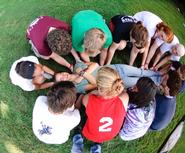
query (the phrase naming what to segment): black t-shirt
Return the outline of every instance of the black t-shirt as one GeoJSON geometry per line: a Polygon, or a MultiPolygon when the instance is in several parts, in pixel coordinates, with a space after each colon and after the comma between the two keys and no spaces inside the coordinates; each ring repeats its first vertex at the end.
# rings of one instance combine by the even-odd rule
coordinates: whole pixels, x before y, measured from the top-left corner
{"type": "Polygon", "coordinates": [[[112,16],[111,20],[115,28],[114,29],[113,34],[112,32],[113,36],[113,40],[115,43],[119,43],[122,39],[123,40],[129,41],[130,39],[130,32],[134,24],[137,22],[135,18],[134,20],[134,18],[130,16],[117,15],[113,17],[112,16]]]}
{"type": "Polygon", "coordinates": [[[175,68],[173,69],[178,70],[179,68],[182,64],[178,61],[172,61],[172,68],[175,68]]]}

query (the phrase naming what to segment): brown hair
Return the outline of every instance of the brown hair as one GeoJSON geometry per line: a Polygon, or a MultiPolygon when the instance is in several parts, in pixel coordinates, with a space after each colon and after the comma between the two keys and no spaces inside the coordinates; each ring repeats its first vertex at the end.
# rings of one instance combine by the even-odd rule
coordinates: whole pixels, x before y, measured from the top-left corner
{"type": "Polygon", "coordinates": [[[180,72],[180,76],[181,80],[185,80],[185,64],[181,65],[179,68],[180,72]]]}
{"type": "Polygon", "coordinates": [[[166,39],[167,43],[171,43],[173,41],[174,35],[174,34],[170,27],[168,26],[163,22],[160,23],[156,25],[157,31],[163,31],[165,34],[166,35],[166,39]]]}
{"type": "Polygon", "coordinates": [[[76,89],[73,83],[69,81],[62,81],[54,85],[48,93],[47,95],[48,105],[50,109],[51,109],[53,113],[62,113],[68,108],[72,107],[74,104],[76,100],[76,89]]]}
{"type": "Polygon", "coordinates": [[[72,44],[71,35],[65,30],[64,30],[55,29],[50,32],[49,33],[47,36],[47,41],[48,45],[51,50],[52,51],[58,54],[59,55],[65,55],[69,54],[72,48],[72,44]]]}
{"type": "Polygon", "coordinates": [[[130,32],[132,38],[137,42],[134,43],[138,45],[136,46],[141,46],[138,48],[143,48],[147,45],[149,34],[148,36],[148,32],[146,28],[146,27],[143,26],[141,21],[140,21],[136,23],[135,23],[132,28],[130,32]]]}
{"type": "Polygon", "coordinates": [[[123,83],[118,73],[113,69],[109,67],[101,67],[98,71],[96,81],[97,79],[97,84],[98,90],[106,96],[117,96],[123,92],[124,88],[123,83]]]}
{"type": "Polygon", "coordinates": [[[86,32],[84,40],[84,48],[88,51],[94,51],[101,50],[101,49],[103,46],[106,40],[104,32],[99,29],[95,28],[94,28],[90,29],[90,30],[86,32]]]}
{"type": "Polygon", "coordinates": [[[182,80],[180,78],[179,74],[175,71],[170,70],[168,73],[169,77],[167,81],[167,85],[169,89],[169,92],[170,96],[176,96],[179,92],[182,85],[182,80]]]}

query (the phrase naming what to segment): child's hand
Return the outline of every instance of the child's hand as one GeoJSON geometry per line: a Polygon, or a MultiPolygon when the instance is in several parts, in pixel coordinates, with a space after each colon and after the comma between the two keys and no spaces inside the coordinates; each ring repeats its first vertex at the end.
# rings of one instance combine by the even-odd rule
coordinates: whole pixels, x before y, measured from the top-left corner
{"type": "Polygon", "coordinates": [[[148,70],[148,64],[146,62],[144,65],[144,69],[148,70]]]}
{"type": "Polygon", "coordinates": [[[79,84],[84,78],[80,76],[75,79],[75,83],[79,84]]]}
{"type": "Polygon", "coordinates": [[[83,69],[80,67],[76,69],[76,73],[79,74],[80,74],[80,73],[83,69]]]}

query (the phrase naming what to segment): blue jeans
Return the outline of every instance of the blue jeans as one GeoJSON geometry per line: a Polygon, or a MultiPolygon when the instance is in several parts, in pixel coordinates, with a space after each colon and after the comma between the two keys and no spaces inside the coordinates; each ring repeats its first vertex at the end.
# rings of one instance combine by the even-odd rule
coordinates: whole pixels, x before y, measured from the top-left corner
{"type": "Polygon", "coordinates": [[[152,71],[150,70],[146,70],[132,66],[124,64],[112,64],[114,65],[110,65],[108,66],[116,70],[119,74],[124,83],[125,87],[126,88],[133,87],[137,82],[140,77],[148,77],[152,79],[156,85],[159,85],[160,84],[162,79],[161,75],[157,72],[152,71]]]}
{"type": "Polygon", "coordinates": [[[155,116],[153,121],[150,127],[150,129],[154,130],[158,130],[158,131],[163,129],[166,128],[173,118],[175,113],[176,107],[176,97],[169,98],[165,96],[161,95],[156,94],[158,95],[155,96],[156,100],[156,107],[155,116]]]}

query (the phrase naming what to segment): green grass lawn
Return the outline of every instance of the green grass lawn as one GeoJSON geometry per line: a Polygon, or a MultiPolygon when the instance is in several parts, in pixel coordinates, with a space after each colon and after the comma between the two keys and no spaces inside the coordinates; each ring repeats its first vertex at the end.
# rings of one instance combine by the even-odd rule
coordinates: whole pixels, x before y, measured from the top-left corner
{"type": "MultiPolygon", "coordinates": [[[[171,26],[181,42],[185,45],[185,18],[181,15],[176,6],[172,1],[166,0],[120,0],[118,1],[112,0],[66,0],[2,0],[0,2],[0,153],[69,153],[71,146],[71,139],[66,143],[62,145],[47,145],[37,140],[32,131],[32,110],[37,96],[44,94],[48,91],[46,90],[30,92],[25,92],[10,83],[9,72],[11,65],[14,61],[21,57],[33,54],[25,38],[25,31],[29,23],[39,15],[47,15],[52,16],[70,23],[71,19],[75,12],[85,9],[94,9],[103,15],[107,22],[109,21],[111,17],[117,14],[125,14],[132,15],[139,11],[146,10],[151,11],[159,16],[171,26]]],[[[124,142],[118,137],[111,141],[104,143],[102,148],[103,153],[156,153],[160,146],[179,120],[185,111],[185,107],[184,103],[185,99],[185,94],[182,94],[177,97],[177,106],[176,113],[172,121],[167,128],[159,132],[150,132],[140,139],[128,142],[124,142]]],[[[183,144],[185,141],[185,127],[184,132],[180,140],[172,152],[175,153],[181,153],[185,152],[185,148],[183,144]]],[[[59,66],[52,61],[44,62],[41,59],[41,63],[44,63],[56,70],[59,66]]],[[[113,61],[115,63],[123,62],[121,58],[116,56],[113,61]]],[[[85,152],[88,152],[89,148],[89,142],[85,146],[85,152]]],[[[181,62],[185,62],[185,58],[183,58],[181,62]]]]}

